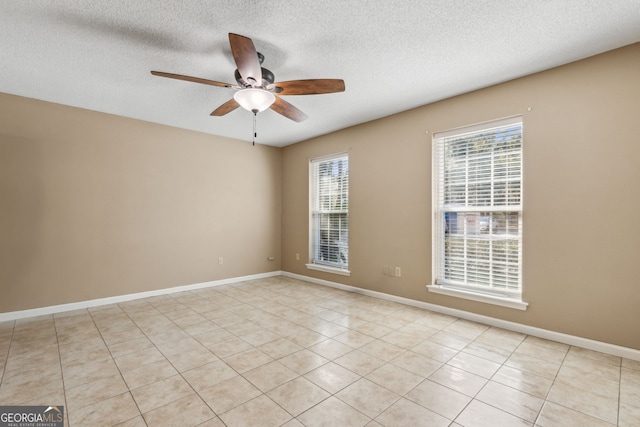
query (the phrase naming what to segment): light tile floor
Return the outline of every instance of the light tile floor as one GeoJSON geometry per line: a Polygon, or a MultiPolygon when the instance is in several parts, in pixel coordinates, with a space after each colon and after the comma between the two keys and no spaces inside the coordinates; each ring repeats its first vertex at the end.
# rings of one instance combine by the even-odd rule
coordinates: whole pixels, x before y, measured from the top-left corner
{"type": "Polygon", "coordinates": [[[276,277],[0,324],[0,405],[65,405],[67,426],[119,425],[124,426],[437,426],[640,426],[640,362],[629,360],[516,333],[404,305],[282,277],[276,277]]]}

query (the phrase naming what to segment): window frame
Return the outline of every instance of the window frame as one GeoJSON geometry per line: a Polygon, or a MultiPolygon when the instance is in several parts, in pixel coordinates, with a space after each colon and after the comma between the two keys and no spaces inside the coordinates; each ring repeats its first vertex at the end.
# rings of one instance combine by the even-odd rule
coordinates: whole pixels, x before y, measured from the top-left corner
{"type": "MultiPolygon", "coordinates": [[[[349,264],[349,245],[348,241],[349,223],[349,152],[343,152],[309,159],[309,258],[306,267],[310,269],[348,276],[350,275],[349,264]],[[318,205],[320,199],[319,192],[321,184],[316,176],[316,167],[322,164],[335,161],[346,161],[346,173],[341,174],[343,180],[346,174],[346,188],[342,188],[336,193],[331,195],[341,198],[340,209],[322,210],[318,205]],[[337,230],[338,236],[340,237],[336,253],[332,252],[330,248],[324,248],[327,255],[336,256],[340,259],[347,259],[343,262],[338,262],[322,259],[320,244],[322,240],[319,233],[323,230],[318,224],[324,217],[329,221],[331,217],[338,215],[339,223],[337,230]],[[344,215],[346,215],[346,227],[342,224],[344,215]]],[[[331,227],[327,232],[331,234],[331,227]]]]}
{"type": "Polygon", "coordinates": [[[506,118],[453,129],[432,134],[432,283],[426,287],[432,292],[524,310],[528,304],[522,301],[522,199],[524,128],[522,115],[506,118]],[[462,141],[469,142],[482,135],[507,129],[515,126],[520,126],[520,145],[517,153],[519,172],[515,179],[519,184],[516,191],[519,196],[517,205],[509,200],[507,187],[512,182],[507,178],[498,179],[493,169],[497,150],[493,145],[490,154],[465,154],[459,158],[465,163],[463,167],[457,166],[465,175],[461,181],[464,185],[464,202],[457,206],[445,200],[457,196],[450,183],[449,192],[445,191],[446,176],[451,177],[452,170],[445,171],[444,149],[454,147],[454,143],[462,141]],[[493,272],[500,263],[499,256],[494,254],[492,249],[477,257],[473,257],[473,246],[479,252],[481,241],[490,248],[499,247],[499,242],[504,242],[504,254],[508,252],[507,248],[513,248],[513,242],[517,243],[517,289],[509,289],[513,284],[513,261],[506,259],[504,270],[505,286],[493,284],[493,272]],[[484,166],[489,172],[489,191],[479,192],[481,181],[469,179],[469,175],[478,170],[471,166],[472,160],[490,162],[490,167],[484,166]],[[467,274],[471,264],[477,266],[476,277],[481,277],[479,266],[482,262],[488,267],[489,279],[478,279],[477,283],[469,283],[467,274]],[[450,245],[461,242],[463,249],[457,249],[465,255],[463,261],[446,257],[446,252],[451,253],[452,249],[446,250],[444,245],[448,237],[450,245]],[[463,230],[454,236],[445,230],[453,221],[461,223],[457,215],[462,215],[463,230]],[[469,203],[472,186],[476,189],[476,199],[480,193],[486,198],[487,205],[479,202],[469,203]],[[500,235],[494,229],[495,218],[503,219],[504,234],[500,235]],[[504,186],[504,203],[497,202],[496,198],[499,194],[497,183],[504,186]],[[463,273],[463,278],[456,279],[454,273],[463,273]],[[487,230],[482,229],[482,218],[487,224],[487,230]],[[511,222],[517,212],[517,225],[511,222]],[[449,270],[455,261],[459,261],[453,270],[449,270]]]}

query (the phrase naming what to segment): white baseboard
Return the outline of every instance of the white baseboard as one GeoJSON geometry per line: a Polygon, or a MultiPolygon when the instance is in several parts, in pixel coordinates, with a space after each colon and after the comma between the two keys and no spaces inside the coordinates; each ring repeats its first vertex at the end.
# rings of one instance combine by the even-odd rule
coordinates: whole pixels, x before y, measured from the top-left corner
{"type": "Polygon", "coordinates": [[[78,302],[17,311],[0,313],[0,322],[15,320],[64,312],[112,304],[150,297],[206,288],[236,283],[243,281],[259,279],[281,275],[281,271],[271,272],[219,280],[155,290],[103,298],[78,302]]]}
{"type": "Polygon", "coordinates": [[[0,313],[0,322],[15,320],[101,306],[150,297],[206,288],[271,277],[284,276],[330,287],[386,300],[453,316],[480,323],[559,342],[621,357],[633,360],[640,361],[640,350],[620,346],[512,322],[433,304],[329,281],[283,271],[275,271],[266,273],[231,278],[137,293],[58,305],[12,312],[0,313]]]}
{"type": "Polygon", "coordinates": [[[338,283],[283,271],[282,276],[289,277],[339,289],[364,295],[395,302],[452,316],[533,336],[563,343],[633,360],[640,361],[640,350],[629,348],[557,332],[477,314],[465,311],[388,294],[338,283]]]}

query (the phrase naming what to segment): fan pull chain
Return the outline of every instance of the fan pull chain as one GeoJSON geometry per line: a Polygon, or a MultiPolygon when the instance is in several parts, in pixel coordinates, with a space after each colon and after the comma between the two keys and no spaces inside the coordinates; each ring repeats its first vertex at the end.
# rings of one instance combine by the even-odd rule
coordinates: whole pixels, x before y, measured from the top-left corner
{"type": "Polygon", "coordinates": [[[256,121],[258,110],[255,109],[251,111],[254,113],[253,117],[253,146],[255,146],[255,140],[257,137],[256,125],[256,121]]]}

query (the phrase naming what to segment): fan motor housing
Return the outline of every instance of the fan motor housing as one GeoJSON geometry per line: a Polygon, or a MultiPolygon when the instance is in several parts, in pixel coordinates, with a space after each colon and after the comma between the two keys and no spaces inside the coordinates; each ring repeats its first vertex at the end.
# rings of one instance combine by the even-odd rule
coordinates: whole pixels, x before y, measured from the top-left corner
{"type": "MultiPolygon", "coordinates": [[[[273,84],[275,80],[275,76],[273,72],[261,66],[262,78],[262,84],[261,86],[265,87],[268,85],[273,84]]],[[[242,87],[252,86],[246,82],[241,76],[238,70],[236,68],[234,75],[236,82],[242,87]]]]}

